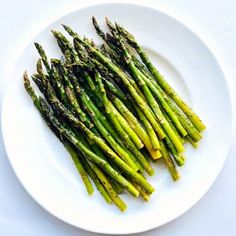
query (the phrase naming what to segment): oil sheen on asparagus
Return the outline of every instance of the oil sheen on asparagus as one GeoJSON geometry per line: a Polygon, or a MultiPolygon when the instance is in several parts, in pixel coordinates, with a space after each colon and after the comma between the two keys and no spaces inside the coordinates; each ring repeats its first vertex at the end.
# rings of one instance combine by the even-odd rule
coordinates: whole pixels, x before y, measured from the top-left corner
{"type": "Polygon", "coordinates": [[[23,76],[24,86],[31,98],[35,107],[50,129],[61,142],[71,157],[89,196],[94,193],[95,186],[108,204],[114,203],[122,212],[128,207],[120,197],[126,191],[136,198],[139,196],[147,202],[155,189],[146,179],[147,175],[154,175],[153,165],[157,165],[160,161],[164,163],[171,177],[176,182],[180,177],[177,167],[185,164],[184,149],[184,143],[190,143],[194,148],[198,148],[198,143],[202,136],[201,132],[206,128],[200,119],[182,99],[153,64],[146,53],[139,44],[133,35],[122,26],[105,19],[109,32],[104,32],[93,16],[92,23],[97,33],[105,43],[97,47],[93,40],[80,36],[68,26],[63,25],[64,30],[68,33],[70,39],[66,37],[64,33],[52,30],[52,34],[62,54],[60,59],[48,58],[43,48],[39,43],[34,43],[40,57],[36,64],[36,72],[30,76],[42,94],[37,95],[34,90],[26,71],[23,76]]]}

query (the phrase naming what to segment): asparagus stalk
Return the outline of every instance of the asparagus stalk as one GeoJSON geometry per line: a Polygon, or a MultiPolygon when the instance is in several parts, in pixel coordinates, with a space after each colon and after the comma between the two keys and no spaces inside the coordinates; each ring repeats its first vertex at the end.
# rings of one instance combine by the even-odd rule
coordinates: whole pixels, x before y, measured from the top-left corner
{"type": "MultiPolygon", "coordinates": [[[[80,161],[84,158],[79,159],[78,155],[68,141],[64,140],[60,134],[55,130],[49,120],[46,120],[48,125],[51,129],[62,142],[71,155],[72,158],[81,176],[84,183],[89,194],[93,194],[93,188],[87,175],[85,172],[83,167],[80,161]]],[[[87,170],[90,176],[94,181],[97,188],[104,198],[108,203],[111,203],[111,200],[109,196],[104,188],[100,182],[101,180],[103,184],[105,178],[101,179],[99,174],[98,176],[98,180],[97,178],[87,163],[86,171],[87,170]]],[[[43,113],[40,106],[39,100],[35,94],[31,86],[30,87],[30,82],[26,73],[24,75],[24,84],[27,91],[30,95],[35,105],[42,115],[43,115],[43,113]]],[[[96,169],[97,168],[94,164],[92,169],[96,169]]],[[[82,162],[85,166],[86,162],[86,161],[82,162]]],[[[47,116],[43,118],[47,119],[47,116]]],[[[84,140],[82,144],[85,144],[84,140]]],[[[95,172],[99,173],[98,171],[95,172]]]]}
{"type": "MultiPolygon", "coordinates": [[[[112,185],[111,184],[108,179],[100,169],[99,167],[98,167],[93,163],[87,160],[88,166],[86,164],[86,166],[89,171],[90,177],[92,174],[93,179],[95,179],[95,183],[101,193],[106,201],[107,201],[109,204],[112,200],[122,212],[123,211],[126,209],[126,206],[124,202],[120,198],[114,190],[112,185]],[[96,181],[96,177],[97,175],[97,177],[99,181],[96,181]],[[90,168],[91,170],[91,171],[89,170],[90,168]],[[96,176],[94,176],[95,173],[96,176]],[[101,185],[102,182],[102,187],[101,185]]],[[[83,136],[77,135],[77,137],[83,145],[85,145],[88,149],[89,147],[89,146],[87,142],[83,139],[83,136]]],[[[97,149],[94,149],[94,147],[96,146],[92,145],[92,149],[96,152],[94,153],[100,157],[102,156],[102,159],[105,160],[103,155],[100,154],[97,149]]]]}
{"type": "Polygon", "coordinates": [[[81,162],[77,153],[72,146],[68,144],[65,145],[66,148],[70,154],[77,169],[80,174],[81,177],[86,187],[88,194],[91,195],[94,191],[93,187],[83,166],[81,162]]]}
{"type": "MultiPolygon", "coordinates": [[[[135,66],[130,55],[123,42],[122,38],[117,35],[115,30],[111,23],[110,23],[107,18],[107,24],[116,40],[117,44],[118,44],[122,54],[123,59],[127,65],[133,76],[137,81],[137,82],[142,89],[145,95],[148,102],[157,118],[173,143],[175,146],[176,150],[180,153],[184,151],[184,150],[183,146],[178,138],[173,131],[168,122],[163,115],[158,104],[157,103],[152,94],[143,78],[145,77],[135,66]]],[[[164,98],[162,101],[162,105],[167,105],[167,106],[163,106],[169,108],[168,105],[166,104],[164,102],[164,98]]],[[[179,121],[178,120],[178,124],[182,127],[179,121]]],[[[185,130],[185,135],[187,134],[185,130]]],[[[163,96],[159,96],[159,98],[161,97],[163,96]]]]}
{"type": "MultiPolygon", "coordinates": [[[[128,127],[130,126],[125,126],[125,128],[133,142],[137,145],[138,148],[142,148],[143,146],[142,142],[133,130],[128,127]]],[[[90,76],[86,73],[84,73],[84,76],[88,82],[90,86],[90,89],[95,91],[96,89],[96,88],[90,76]]],[[[58,33],[58,34],[53,31],[56,38],[57,37],[58,42],[59,41],[65,41],[64,45],[65,44],[68,45],[69,43],[69,42],[64,40],[67,40],[62,35],[58,33]]],[[[106,135],[105,138],[111,140],[108,142],[112,142],[110,137],[106,135]]],[[[77,56],[73,57],[76,58],[75,61],[77,63],[79,63],[79,59],[78,61],[77,56]]],[[[115,146],[114,142],[111,145],[115,146]]],[[[98,126],[102,126],[101,125],[97,123],[98,126]]],[[[92,114],[90,110],[90,114],[94,115],[92,114]]],[[[100,122],[98,121],[94,120],[96,121],[94,122],[100,122]]],[[[72,53],[75,53],[72,51],[71,49],[72,53]]]]}
{"type": "Polygon", "coordinates": [[[112,202],[112,201],[106,190],[102,184],[99,179],[90,166],[88,162],[85,158],[81,158],[81,161],[86,171],[90,177],[94,182],[97,188],[97,189],[101,194],[107,203],[111,204],[112,202]]]}
{"type": "MultiPolygon", "coordinates": [[[[124,190],[122,186],[116,182],[111,178],[104,176],[104,173],[100,174],[101,170],[95,165],[87,160],[89,167],[88,165],[88,170],[90,165],[90,167],[97,177],[102,184],[106,188],[102,188],[103,186],[97,186],[96,181],[95,183],[98,189],[101,193],[107,202],[108,199],[108,202],[112,200],[111,199],[109,200],[110,196],[117,205],[118,203],[118,207],[122,209],[120,210],[124,209],[124,205],[120,199],[119,198],[114,200],[114,191],[118,193],[122,192],[124,190]],[[107,191],[109,195],[105,194],[106,193],[106,189],[107,191]],[[112,185],[111,187],[109,186],[112,185]],[[108,196],[109,198],[106,197],[108,196]]],[[[104,160],[107,160],[97,145],[87,138],[87,143],[86,141],[82,134],[78,134],[77,136],[82,143],[88,148],[91,147],[95,154],[104,160]],[[90,143],[90,146],[87,144],[90,143]]],[[[112,167],[117,170],[113,165],[112,167]]],[[[90,174],[94,175],[93,173],[90,174]]]]}
{"type": "MultiPolygon", "coordinates": [[[[112,199],[117,206],[123,211],[127,208],[126,207],[122,200],[117,196],[109,182],[102,172],[93,163],[89,162],[89,166],[85,159],[83,162],[90,176],[94,181],[97,188],[108,203],[111,203],[111,199],[112,198],[112,199]],[[106,191],[103,186],[104,185],[107,190],[109,194],[109,195],[108,195],[106,191]],[[111,197],[111,198],[108,196],[110,195],[111,197]],[[95,173],[92,172],[94,171],[95,173]]],[[[47,123],[50,124],[51,128],[54,132],[64,144],[66,148],[69,152],[84,182],[86,187],[89,194],[93,194],[93,188],[84,169],[76,152],[70,144],[66,141],[62,139],[61,135],[58,134],[52,127],[53,127],[49,120],[47,120],[47,123]]],[[[28,79],[27,74],[25,74],[24,77],[25,83],[25,87],[28,92],[31,96],[33,100],[36,104],[36,106],[43,115],[38,98],[36,97],[28,79]]],[[[39,72],[42,72],[41,68],[39,63],[37,68],[39,72]]],[[[83,144],[85,144],[85,141],[83,141],[83,144]]],[[[44,118],[46,118],[45,115],[44,118]]]]}
{"type": "MultiPolygon", "coordinates": [[[[44,90],[47,90],[47,91],[45,94],[52,106],[57,112],[58,113],[62,112],[63,115],[70,120],[72,119],[73,120],[74,118],[74,122],[79,122],[70,112],[70,111],[65,108],[64,105],[59,102],[55,96],[55,94],[52,89],[50,84],[47,81],[46,84],[47,88],[45,89],[44,87],[44,90]],[[56,104],[57,102],[57,106],[56,104]]],[[[100,143],[100,147],[104,150],[105,153],[110,153],[110,151],[112,152],[111,154],[113,158],[111,159],[114,159],[114,154],[116,155],[102,140],[98,139],[94,142],[96,143],[96,141],[100,143]],[[108,150],[105,149],[108,148],[108,150]]],[[[93,140],[94,141],[91,137],[93,137],[93,133],[87,129],[87,128],[84,124],[80,122],[81,127],[82,125],[82,131],[83,129],[88,131],[87,136],[89,140],[93,140]]],[[[44,93],[46,91],[43,91],[43,92],[44,93]]],[[[99,137],[97,136],[96,136],[97,138],[99,137]]],[[[73,124],[73,121],[72,122],[73,124]]]]}
{"type": "MultiPolygon", "coordinates": [[[[82,179],[84,183],[88,193],[90,195],[94,192],[93,187],[89,179],[87,174],[84,169],[80,161],[80,157],[78,156],[77,152],[75,152],[73,148],[70,144],[70,143],[62,139],[61,137],[53,127],[53,126],[49,120],[46,120],[47,123],[49,127],[53,132],[58,137],[70,154],[71,157],[82,179]]],[[[25,72],[23,76],[24,82],[24,86],[27,92],[30,96],[35,106],[39,112],[43,115],[42,109],[39,100],[30,84],[30,81],[28,77],[27,72],[25,72]]]]}
{"type": "Polygon", "coordinates": [[[39,75],[42,75],[43,73],[42,59],[40,59],[42,58],[38,59],[36,65],[36,69],[39,75]]]}
{"type": "Polygon", "coordinates": [[[206,127],[197,115],[188,106],[180,97],[168,83],[152,63],[147,55],[140,46],[137,42],[132,34],[131,34],[121,26],[117,24],[116,25],[117,29],[123,37],[125,37],[127,41],[137,52],[146,66],[162,88],[174,101],[181,109],[187,116],[198,130],[201,131],[205,129],[206,127]]]}
{"type": "Polygon", "coordinates": [[[132,60],[130,55],[122,41],[122,39],[118,37],[116,37],[122,51],[124,58],[127,64],[134,77],[138,82],[139,86],[142,87],[142,88],[147,100],[149,103],[154,113],[161,124],[165,130],[171,140],[175,146],[176,150],[180,153],[184,151],[183,145],[175,134],[168,122],[165,118],[161,111],[159,106],[153,96],[143,79],[144,75],[136,68],[132,60]]]}
{"type": "MultiPolygon", "coordinates": [[[[165,111],[162,107],[160,107],[163,114],[165,118],[168,122],[170,125],[172,129],[178,138],[181,142],[182,144],[186,141],[184,140],[186,139],[182,138],[177,129],[175,125],[174,127],[174,125],[170,119],[165,111]]],[[[185,138],[187,136],[186,134],[185,138]]]]}
{"type": "MultiPolygon", "coordinates": [[[[153,159],[155,159],[159,158],[158,151],[154,149],[153,149],[151,141],[148,135],[135,116],[129,110],[121,100],[113,95],[110,94],[110,97],[112,101],[116,107],[126,120],[131,128],[133,129],[145,145],[146,147],[153,159]]],[[[155,139],[157,138],[155,132],[153,131],[154,133],[154,137],[155,139]]],[[[149,127],[153,130],[152,127],[151,126],[149,127]]]]}
{"type": "MultiPolygon", "coordinates": [[[[142,78],[154,95],[156,96],[163,107],[164,110],[166,111],[170,118],[173,123],[177,128],[182,135],[183,136],[187,135],[187,133],[186,131],[179,120],[177,116],[174,112],[170,107],[168,103],[164,98],[160,91],[156,88],[154,84],[151,82],[154,82],[150,80],[145,76],[147,75],[146,70],[145,70],[143,65],[141,65],[141,64],[133,54],[132,57],[125,60],[126,62],[131,59],[133,61],[133,65],[132,68],[136,67],[142,73],[138,73],[142,78]],[[138,65],[137,67],[135,66],[138,65]],[[145,73],[142,72],[144,71],[145,73]]],[[[113,59],[114,58],[120,63],[122,62],[118,54],[116,54],[113,50],[112,55],[113,59]]],[[[126,48],[123,46],[126,51],[125,54],[129,54],[126,48]]],[[[115,50],[120,52],[117,53],[122,53],[121,50],[115,50]]],[[[108,23],[111,28],[111,25],[108,21],[108,23]]]]}
{"type": "MultiPolygon", "coordinates": [[[[129,154],[124,151],[120,145],[116,143],[116,142],[109,134],[105,128],[98,119],[94,119],[93,120],[96,126],[103,136],[113,148],[122,159],[126,162],[135,170],[137,170],[137,166],[130,157],[129,154]]],[[[73,107],[73,104],[75,109],[76,107],[77,114],[85,114],[80,110],[78,102],[77,104],[76,102],[76,99],[73,93],[73,90],[70,90],[68,86],[67,89],[67,95],[72,104],[73,107]]],[[[84,73],[85,76],[87,80],[90,80],[90,86],[92,85],[95,90],[95,86],[89,75],[84,73]]],[[[78,61],[77,56],[75,55],[74,57],[76,61],[77,63],[78,61]]],[[[90,113],[93,119],[93,112],[91,114],[91,110],[90,109],[90,113]]],[[[80,94],[82,94],[81,96],[83,96],[83,95],[82,90],[80,94]]],[[[73,87],[73,86],[71,83],[70,85],[73,87]]],[[[90,122],[86,122],[89,123],[90,125],[90,122]]]]}
{"type": "Polygon", "coordinates": [[[168,138],[170,137],[166,137],[164,140],[164,142],[168,150],[174,158],[177,164],[177,165],[182,166],[184,165],[185,159],[183,155],[183,154],[178,153],[172,143],[170,139],[168,138]]]}
{"type": "Polygon", "coordinates": [[[105,117],[103,115],[93,103],[90,99],[88,95],[83,91],[81,91],[81,89],[77,81],[75,80],[73,80],[74,86],[76,90],[76,91],[80,96],[82,102],[92,117],[96,116],[107,130],[112,136],[121,146],[129,155],[131,159],[135,162],[135,164],[138,168],[141,173],[143,169],[142,167],[136,159],[134,155],[128,149],[127,150],[123,144],[122,139],[121,141],[118,135],[113,128],[109,123],[105,117]],[[82,93],[82,97],[81,95],[82,93]]]}
{"type": "Polygon", "coordinates": [[[64,145],[70,154],[89,194],[94,192],[89,176],[93,180],[97,188],[108,203],[114,202],[117,207],[122,211],[126,210],[126,205],[118,195],[124,189],[136,197],[140,194],[147,202],[154,189],[142,175],[144,168],[151,176],[154,172],[147,159],[151,156],[154,160],[162,157],[174,181],[180,178],[175,163],[180,166],[184,164],[185,159],[182,153],[184,149],[182,144],[187,141],[197,148],[197,143],[202,137],[200,133],[206,127],[199,118],[180,98],[153,65],[146,54],[131,34],[118,24],[114,25],[106,18],[107,24],[112,34],[104,34],[93,17],[93,23],[97,32],[107,44],[107,49],[103,44],[101,48],[97,48],[94,42],[86,37],[82,38],[67,26],[63,25],[64,29],[73,37],[74,47],[62,33],[56,31],[52,31],[64,56],[64,60],[51,59],[50,63],[42,46],[35,42],[35,46],[41,57],[37,63],[37,74],[33,74],[32,78],[46,98],[46,102],[43,98],[36,96],[25,72],[24,79],[25,87],[35,105],[50,128],[64,145]],[[135,49],[143,61],[141,63],[124,44],[124,38],[135,49]],[[46,69],[47,75],[43,73],[42,61],[46,69]]]}
{"type": "Polygon", "coordinates": [[[60,96],[60,100],[65,104],[67,104],[66,95],[63,84],[62,79],[58,70],[56,69],[54,63],[53,65],[53,61],[51,61],[51,76],[48,77],[56,81],[52,81],[52,85],[54,85],[55,90],[59,92],[58,93],[60,96]]]}
{"type": "MultiPolygon", "coordinates": [[[[92,112],[94,111],[88,106],[87,105],[87,109],[91,116],[94,121],[95,124],[99,129],[103,136],[107,141],[113,148],[121,158],[125,160],[125,162],[131,166],[134,170],[138,170],[137,167],[139,167],[137,160],[132,158],[126,150],[122,148],[110,134],[100,120],[95,118],[96,114],[92,112]]],[[[85,92],[84,94],[82,90],[81,93],[81,100],[85,102],[86,104],[85,92]]]]}
{"type": "MultiPolygon", "coordinates": [[[[152,169],[150,165],[146,160],[146,159],[140,151],[133,145],[132,146],[132,141],[131,143],[131,149],[136,157],[147,172],[149,175],[153,175],[154,174],[154,170],[152,169]]],[[[124,131],[126,131],[129,124],[127,122],[123,117],[112,103],[110,103],[112,109],[114,113],[114,117],[117,119],[124,131]]],[[[158,152],[158,150],[154,150],[157,152],[158,152]]]]}
{"type": "Polygon", "coordinates": [[[103,77],[103,82],[104,82],[106,89],[107,87],[110,92],[111,90],[111,92],[122,100],[125,101],[126,99],[125,95],[123,93],[118,87],[119,86],[115,86],[114,81],[113,83],[108,80],[104,78],[103,77]]]}
{"type": "MultiPolygon", "coordinates": [[[[130,138],[137,147],[139,149],[140,149],[144,146],[142,142],[138,136],[133,130],[122,116],[116,112],[117,118],[119,122],[122,127],[127,133],[128,135],[126,136],[130,137],[130,138]]],[[[114,106],[113,109],[111,108],[112,104],[108,103],[107,100],[105,89],[103,86],[102,79],[100,76],[101,75],[97,72],[95,75],[95,77],[97,81],[100,88],[100,94],[101,92],[103,103],[105,100],[107,107],[106,107],[108,110],[108,114],[113,113],[108,109],[112,109],[114,113],[114,106]]],[[[122,135],[121,136],[122,138],[122,135]]]]}
{"type": "MultiPolygon", "coordinates": [[[[176,104],[164,91],[157,83],[154,79],[139,61],[134,57],[132,57],[132,58],[135,63],[135,64],[142,72],[153,84],[163,97],[166,101],[170,107],[175,113],[181,123],[187,132],[195,141],[199,141],[202,137],[201,135],[188,118],[176,104]]],[[[153,88],[152,86],[150,89],[153,88]]]]}
{"type": "Polygon", "coordinates": [[[125,172],[136,182],[146,190],[147,192],[152,193],[154,190],[154,188],[139,174],[129,166],[104,142],[104,140],[99,137],[95,135],[81,122],[71,113],[67,110],[65,106],[59,102],[57,98],[52,96],[52,93],[50,98],[50,102],[54,108],[56,108],[59,113],[70,121],[74,126],[78,128],[87,136],[97,144],[108,156],[125,172]]]}
{"type": "MultiPolygon", "coordinates": [[[[87,134],[93,134],[89,129],[72,114],[55,96],[52,89],[50,84],[48,82],[47,89],[47,95],[51,104],[58,109],[59,114],[60,113],[73,123],[76,127],[82,129],[87,135],[89,139],[94,140],[87,134]],[[87,132],[85,131],[89,131],[89,133],[87,132]]],[[[133,161],[130,157],[116,142],[102,124],[99,120],[94,117],[94,114],[91,113],[93,120],[94,123],[99,130],[103,136],[110,144],[120,157],[132,168],[136,171],[138,170],[137,167],[133,161]]],[[[104,143],[103,139],[102,141],[101,139],[102,143],[104,143]]]]}
{"type": "Polygon", "coordinates": [[[91,166],[95,173],[103,184],[103,185],[107,192],[109,196],[112,200],[117,206],[121,211],[125,211],[127,207],[123,201],[114,190],[112,186],[105,175],[103,173],[100,169],[101,168],[96,167],[92,162],[89,162],[90,167],[91,166]]]}
{"type": "Polygon", "coordinates": [[[142,188],[135,183],[132,184],[139,190],[140,194],[145,201],[149,201],[150,197],[142,188]]]}
{"type": "Polygon", "coordinates": [[[188,141],[194,148],[198,148],[198,143],[193,139],[192,138],[190,135],[186,135],[188,136],[185,136],[186,141],[188,141]]]}
{"type": "Polygon", "coordinates": [[[118,113],[115,109],[115,108],[112,104],[108,99],[106,95],[106,92],[104,87],[102,81],[100,74],[97,72],[95,72],[95,77],[99,87],[101,95],[104,105],[106,112],[110,118],[113,123],[113,124],[117,130],[124,139],[125,142],[128,146],[128,148],[132,148],[131,149],[136,156],[136,157],[141,164],[150,176],[154,174],[154,171],[150,165],[140,151],[137,149],[129,138],[129,137],[125,132],[119,122],[119,118],[117,117],[117,113],[118,113]]]}
{"type": "MultiPolygon", "coordinates": [[[[62,124],[55,116],[50,110],[48,106],[45,101],[41,98],[40,99],[40,106],[41,106],[45,116],[48,118],[61,135],[65,136],[68,140],[72,143],[87,156],[88,159],[98,165],[111,176],[119,183],[127,189],[133,196],[138,197],[139,193],[129,181],[128,181],[115,170],[112,168],[108,162],[102,159],[87,148],[80,142],[74,133],[70,130],[65,128],[62,124]]],[[[126,163],[122,162],[121,163],[125,165],[125,164],[126,163]]],[[[124,166],[128,168],[130,167],[126,166],[124,166]]]]}
{"type": "Polygon", "coordinates": [[[49,62],[45,52],[41,45],[39,43],[35,42],[34,44],[35,46],[38,51],[38,52],[42,59],[44,65],[46,69],[48,74],[51,75],[51,70],[49,62]]]}
{"type": "MultiPolygon", "coordinates": [[[[152,113],[151,113],[149,108],[147,104],[143,99],[137,92],[131,83],[129,79],[125,73],[118,67],[111,62],[109,58],[106,57],[100,52],[82,39],[74,32],[67,26],[64,25],[65,30],[77,41],[83,45],[88,51],[96,57],[97,57],[100,62],[101,62],[108,68],[118,76],[123,83],[127,88],[130,93],[130,94],[134,99],[136,103],[144,113],[147,118],[148,118],[154,129],[158,132],[160,131],[158,122],[156,120],[152,113]]],[[[160,135],[163,136],[163,134],[160,135]]]]}
{"type": "Polygon", "coordinates": [[[143,148],[144,146],[142,142],[138,136],[133,130],[129,125],[127,121],[124,118],[116,109],[113,105],[114,104],[110,104],[112,107],[117,119],[124,130],[128,135],[133,142],[137,147],[139,149],[143,148]],[[136,141],[139,140],[139,143],[136,141]],[[138,140],[137,138],[138,137],[138,140]]]}
{"type": "Polygon", "coordinates": [[[186,136],[187,135],[187,131],[184,128],[176,115],[170,107],[164,98],[159,91],[153,84],[144,74],[140,73],[140,75],[143,79],[144,81],[153,93],[157,98],[160,103],[165,111],[168,115],[175,126],[182,136],[186,136]]]}
{"type": "MultiPolygon", "coordinates": [[[[39,43],[35,43],[35,46],[38,51],[39,55],[40,55],[44,65],[46,69],[50,79],[51,77],[52,79],[52,83],[54,87],[58,92],[60,95],[60,99],[66,103],[66,98],[64,89],[60,79],[58,71],[56,70],[54,65],[53,64],[50,66],[48,59],[45,52],[43,48],[39,43]]],[[[41,73],[42,75],[42,68],[40,60],[37,64],[37,69],[40,75],[41,73]]]]}
{"type": "Polygon", "coordinates": [[[172,160],[168,151],[167,150],[163,141],[160,142],[161,146],[162,157],[164,161],[164,162],[166,165],[173,180],[175,181],[179,179],[180,177],[178,172],[173,161],[172,160]]]}
{"type": "Polygon", "coordinates": [[[57,68],[58,72],[62,78],[63,81],[65,85],[69,87],[71,89],[73,89],[73,86],[71,82],[70,82],[68,70],[64,67],[61,61],[62,60],[55,59],[51,59],[51,63],[57,68]]]}
{"type": "MultiPolygon", "coordinates": [[[[101,29],[98,24],[94,16],[93,18],[92,18],[93,24],[98,34],[98,35],[102,37],[102,39],[112,48],[108,51],[109,53],[109,54],[114,60],[117,64],[115,65],[120,65],[120,63],[124,67],[126,63],[121,60],[118,58],[115,51],[121,51],[119,47],[117,47],[117,43],[116,41],[114,46],[114,39],[112,43],[111,41],[111,37],[110,35],[110,40],[108,39],[109,34],[105,35],[105,34],[101,29]]],[[[156,136],[155,132],[150,132],[152,144],[154,149],[156,149],[160,148],[159,142],[156,136]]],[[[134,81],[130,79],[131,80],[129,80],[131,84],[135,89],[140,96],[146,101],[146,99],[145,97],[139,89],[139,88],[134,81]]],[[[161,131],[160,127],[158,126],[156,126],[156,130],[159,135],[160,138],[164,138],[164,134],[161,131]]],[[[113,28],[111,24],[108,22],[107,21],[109,28],[113,28]]]]}
{"type": "Polygon", "coordinates": [[[118,183],[115,181],[113,180],[115,179],[110,178],[110,182],[112,186],[116,193],[120,194],[124,192],[124,188],[118,183]]]}

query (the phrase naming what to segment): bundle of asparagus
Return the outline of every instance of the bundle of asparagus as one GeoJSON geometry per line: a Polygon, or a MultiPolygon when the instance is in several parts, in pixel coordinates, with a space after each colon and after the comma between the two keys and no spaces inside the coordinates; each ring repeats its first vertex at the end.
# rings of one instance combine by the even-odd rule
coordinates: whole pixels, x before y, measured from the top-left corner
{"type": "Polygon", "coordinates": [[[153,175],[154,171],[149,160],[162,159],[174,181],[179,179],[179,174],[175,165],[183,165],[185,160],[183,153],[184,149],[183,144],[187,141],[197,148],[197,143],[202,137],[200,133],[206,127],[199,118],[183,101],[149,60],[148,56],[130,33],[117,23],[113,24],[107,19],[105,20],[111,33],[104,33],[93,16],[92,21],[97,33],[106,42],[101,47],[95,46],[94,42],[86,37],[82,38],[68,26],[63,25],[64,29],[73,37],[73,45],[61,32],[52,31],[54,36],[63,55],[62,59],[53,59],[49,61],[41,45],[35,42],[35,45],[41,58],[37,62],[37,73],[32,75],[32,78],[45,98],[36,95],[26,72],[24,74],[24,85],[34,104],[51,130],[63,144],[69,153],[86,187],[88,194],[93,194],[92,180],[101,194],[108,203],[115,203],[120,210],[124,211],[127,207],[118,194],[126,190],[135,197],[140,195],[147,201],[154,188],[145,178],[145,172],[149,175],[153,175]],[[131,53],[130,47],[138,53],[131,53]],[[137,59],[138,54],[142,60],[137,59]]]}

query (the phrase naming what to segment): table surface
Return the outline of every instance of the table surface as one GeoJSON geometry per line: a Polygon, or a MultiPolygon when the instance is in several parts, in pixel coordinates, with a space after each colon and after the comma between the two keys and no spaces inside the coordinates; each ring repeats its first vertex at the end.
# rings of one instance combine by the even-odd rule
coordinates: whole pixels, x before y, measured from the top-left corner
{"type": "MultiPolygon", "coordinates": [[[[183,22],[195,31],[204,40],[214,53],[218,59],[222,67],[229,85],[232,96],[234,110],[236,110],[236,68],[235,64],[236,60],[236,1],[232,0],[217,1],[211,0],[206,1],[202,0],[195,1],[181,0],[175,0],[139,1],[137,0],[128,2],[144,4],[157,8],[173,16],[183,22]]],[[[158,234],[160,236],[173,235],[177,236],[188,235],[212,235],[216,236],[223,235],[236,235],[236,161],[235,157],[236,149],[236,135],[234,135],[228,157],[221,173],[207,194],[192,208],[182,216],[166,225],[151,231],[137,235],[153,236],[158,234]]],[[[35,202],[24,189],[16,177],[10,165],[5,152],[3,144],[2,137],[0,137],[0,190],[0,235],[7,236],[39,235],[50,236],[54,235],[61,236],[86,235],[95,236],[95,234],[78,229],[67,224],[57,219],[48,213],[35,202]]],[[[67,0],[48,1],[32,0],[15,0],[13,5],[13,1],[5,1],[1,3],[0,14],[0,25],[1,30],[0,43],[1,47],[0,58],[0,100],[1,104],[7,82],[9,82],[5,76],[6,70],[12,58],[14,58],[20,46],[27,40],[29,40],[33,32],[50,22],[57,16],[63,15],[66,12],[90,4],[95,1],[67,0]]],[[[101,1],[97,0],[96,3],[101,2],[113,2],[111,1],[101,1]]]]}

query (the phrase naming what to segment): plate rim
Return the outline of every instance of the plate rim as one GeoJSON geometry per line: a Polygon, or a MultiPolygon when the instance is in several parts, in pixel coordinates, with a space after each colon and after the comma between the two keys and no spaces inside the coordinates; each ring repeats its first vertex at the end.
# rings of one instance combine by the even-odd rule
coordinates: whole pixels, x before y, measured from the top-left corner
{"type": "MultiPolygon", "coordinates": [[[[225,82],[226,90],[228,97],[230,117],[229,116],[230,122],[229,127],[230,134],[226,152],[221,165],[216,176],[212,180],[209,186],[205,192],[201,193],[200,197],[195,201],[191,203],[191,206],[186,209],[179,212],[175,216],[171,217],[167,220],[161,224],[148,227],[141,229],[143,230],[134,231],[128,230],[117,233],[101,230],[95,230],[88,227],[75,224],[64,218],[55,214],[42,203],[38,199],[24,184],[19,176],[17,171],[14,167],[14,164],[9,156],[10,151],[8,150],[11,149],[7,146],[6,135],[6,129],[4,128],[5,118],[4,112],[6,109],[6,99],[9,88],[11,84],[8,82],[4,89],[3,97],[2,101],[1,118],[1,130],[4,147],[8,160],[13,171],[18,180],[25,190],[37,204],[49,213],[61,221],[66,223],[74,227],[94,233],[120,235],[127,234],[140,233],[152,230],[158,228],[171,222],[190,210],[194,206],[203,198],[212,187],[221,172],[223,168],[228,155],[230,146],[232,141],[233,131],[233,122],[234,114],[232,108],[232,95],[229,89],[229,84],[227,80],[222,66],[219,61],[215,55],[213,50],[203,38],[198,33],[176,17],[169,13],[150,5],[143,3],[137,2],[139,3],[124,2],[114,1],[116,2],[91,3],[81,7],[77,7],[72,10],[70,9],[64,13],[60,15],[60,13],[53,16],[49,23],[46,22],[39,25],[38,30],[34,30],[27,38],[20,48],[15,54],[18,55],[13,59],[7,63],[6,68],[10,68],[10,65],[15,65],[20,58],[23,52],[36,36],[40,34],[45,28],[51,25],[60,19],[67,16],[67,15],[75,13],[81,10],[85,10],[88,8],[98,6],[123,5],[133,7],[140,7],[158,12],[158,13],[170,18],[175,21],[190,32],[196,36],[207,49],[214,59],[218,67],[222,74],[223,78],[225,82]]],[[[10,78],[13,73],[11,70],[6,70],[5,77],[10,78]]]]}

